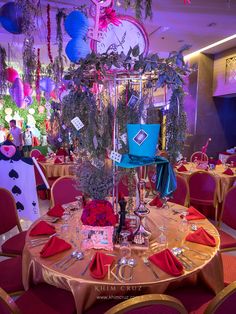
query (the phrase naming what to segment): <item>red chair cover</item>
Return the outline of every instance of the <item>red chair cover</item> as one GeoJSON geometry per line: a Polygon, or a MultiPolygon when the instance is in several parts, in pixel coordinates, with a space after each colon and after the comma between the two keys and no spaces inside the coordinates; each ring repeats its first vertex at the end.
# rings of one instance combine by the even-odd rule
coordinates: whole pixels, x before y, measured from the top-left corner
{"type": "Polygon", "coordinates": [[[200,171],[192,174],[189,179],[190,203],[196,203],[206,205],[210,205],[214,203],[215,197],[216,188],[217,186],[215,178],[210,174],[206,172],[202,172],[200,171]]]}
{"type": "Polygon", "coordinates": [[[4,260],[5,261],[0,262],[0,287],[6,291],[7,293],[11,293],[19,291],[23,291],[24,289],[22,282],[22,259],[21,255],[16,257],[12,258],[4,260]]]}
{"type": "Polygon", "coordinates": [[[188,185],[185,179],[182,177],[178,175],[176,176],[177,184],[177,188],[173,194],[173,196],[170,200],[171,202],[179,204],[184,206],[188,205],[189,202],[188,197],[189,192],[188,191],[188,185]]]}
{"type": "Polygon", "coordinates": [[[236,281],[236,256],[231,255],[224,253],[221,254],[223,264],[224,280],[225,285],[227,285],[235,281],[236,281]]]}
{"type": "Polygon", "coordinates": [[[3,243],[1,248],[3,253],[7,254],[11,254],[22,255],[23,250],[24,248],[26,235],[26,231],[22,231],[24,232],[21,232],[12,237],[3,243]]]}
{"type": "Polygon", "coordinates": [[[227,158],[226,163],[230,164],[233,160],[234,164],[235,167],[236,163],[236,153],[235,155],[231,155],[231,156],[227,158]]]}
{"type": "Polygon", "coordinates": [[[37,149],[32,149],[31,153],[30,154],[31,157],[33,157],[37,158],[42,155],[40,151],[37,149]]]}
{"type": "Polygon", "coordinates": [[[64,176],[66,177],[61,177],[56,180],[53,185],[51,191],[53,203],[61,205],[75,201],[77,196],[81,196],[83,194],[78,190],[76,189],[75,185],[76,183],[73,177],[68,177],[64,176]]]}
{"type": "Polygon", "coordinates": [[[226,194],[223,206],[223,210],[222,221],[226,224],[232,228],[236,230],[236,211],[235,213],[236,205],[236,186],[234,186],[226,194]]]}

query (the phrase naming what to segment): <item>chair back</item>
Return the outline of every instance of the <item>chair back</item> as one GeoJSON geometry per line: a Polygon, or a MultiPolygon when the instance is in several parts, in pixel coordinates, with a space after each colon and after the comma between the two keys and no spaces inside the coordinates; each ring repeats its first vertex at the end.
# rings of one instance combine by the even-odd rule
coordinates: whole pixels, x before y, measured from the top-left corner
{"type": "Polygon", "coordinates": [[[212,201],[213,205],[215,205],[217,201],[216,193],[217,189],[217,182],[214,176],[211,174],[205,171],[198,171],[193,173],[192,173],[189,178],[189,183],[190,203],[192,199],[193,200],[197,201],[200,203],[206,201],[212,201]]]}
{"type": "Polygon", "coordinates": [[[167,295],[161,294],[149,294],[147,295],[137,296],[116,305],[104,313],[107,314],[137,314],[150,313],[177,314],[175,313],[187,314],[187,311],[181,302],[175,298],[167,295]]]}
{"type": "Polygon", "coordinates": [[[190,162],[194,162],[196,160],[199,162],[208,162],[208,156],[204,153],[200,152],[202,151],[198,151],[196,152],[195,152],[191,155],[190,160],[190,162]]]}
{"type": "Polygon", "coordinates": [[[233,186],[227,193],[224,200],[222,208],[222,218],[221,220],[226,224],[232,228],[236,230],[236,190],[236,186],[233,186]]]}
{"type": "Polygon", "coordinates": [[[1,216],[0,223],[0,234],[3,234],[9,231],[16,226],[18,227],[19,231],[22,231],[17,212],[15,200],[12,194],[7,190],[3,188],[0,188],[0,218],[1,216]]]}
{"type": "Polygon", "coordinates": [[[14,300],[0,287],[0,313],[3,314],[23,314],[19,309],[16,304],[14,300]]]}
{"type": "Polygon", "coordinates": [[[32,151],[30,153],[30,157],[34,157],[37,158],[43,154],[37,149],[32,149],[32,151]]]}
{"type": "Polygon", "coordinates": [[[234,166],[236,166],[236,154],[234,155],[232,155],[227,158],[226,163],[229,164],[232,162],[234,163],[234,166]]]}
{"type": "Polygon", "coordinates": [[[170,200],[171,202],[188,207],[189,203],[189,189],[187,181],[182,177],[180,175],[176,175],[177,187],[177,188],[173,194],[173,196],[170,200]]]}
{"type": "Polygon", "coordinates": [[[234,281],[217,294],[209,304],[206,309],[205,308],[204,314],[218,314],[233,313],[234,311],[235,306],[236,302],[236,281],[234,281]]]}
{"type": "Polygon", "coordinates": [[[76,186],[75,178],[71,176],[65,176],[58,178],[53,184],[51,190],[51,197],[52,207],[56,204],[60,204],[61,205],[75,201],[77,196],[81,196],[83,194],[78,190],[76,189],[75,184],[76,186]]]}
{"type": "MultiPolygon", "coordinates": [[[[124,196],[129,196],[129,189],[128,187],[129,183],[129,179],[128,175],[123,175],[120,179],[118,183],[118,191],[119,195],[122,194],[124,196]]],[[[132,189],[136,187],[136,182],[135,178],[132,178],[132,183],[131,181],[132,187],[132,189]]]]}

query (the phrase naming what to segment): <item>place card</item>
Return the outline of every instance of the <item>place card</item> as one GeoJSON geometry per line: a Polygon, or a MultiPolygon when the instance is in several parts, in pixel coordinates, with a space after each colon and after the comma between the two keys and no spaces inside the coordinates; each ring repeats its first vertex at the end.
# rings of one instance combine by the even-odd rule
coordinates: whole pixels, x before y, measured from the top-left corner
{"type": "Polygon", "coordinates": [[[81,130],[79,129],[83,128],[84,124],[83,123],[80,119],[79,117],[76,117],[72,119],[71,122],[77,130],[81,130]]]}
{"type": "Polygon", "coordinates": [[[120,163],[122,158],[122,155],[117,152],[113,151],[111,151],[109,158],[114,161],[120,163]]]}

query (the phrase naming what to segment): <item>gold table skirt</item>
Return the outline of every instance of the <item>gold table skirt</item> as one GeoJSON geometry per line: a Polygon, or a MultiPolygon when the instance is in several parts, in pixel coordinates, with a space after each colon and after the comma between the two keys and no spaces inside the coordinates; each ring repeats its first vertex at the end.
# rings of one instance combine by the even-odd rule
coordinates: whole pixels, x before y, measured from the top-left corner
{"type": "MultiPolygon", "coordinates": [[[[235,172],[233,176],[222,174],[225,170],[224,166],[222,165],[217,165],[215,169],[213,171],[209,171],[209,173],[214,174],[215,177],[217,182],[217,198],[219,203],[222,203],[228,190],[231,188],[236,180],[236,174],[235,172]]],[[[189,163],[184,166],[188,169],[188,172],[180,172],[176,171],[177,174],[184,177],[188,180],[189,177],[192,173],[198,171],[202,171],[199,169],[197,169],[190,164],[192,163],[189,163]]],[[[234,172],[236,169],[232,168],[234,172]]]]}
{"type": "Polygon", "coordinates": [[[73,175],[74,173],[75,164],[71,163],[55,164],[52,162],[44,162],[40,164],[44,167],[46,174],[47,178],[54,177],[58,177],[70,175],[73,175]]]}
{"type": "MultiPolygon", "coordinates": [[[[152,242],[160,233],[158,226],[162,225],[164,220],[167,229],[168,247],[171,248],[184,244],[191,248],[201,252],[209,254],[209,258],[205,260],[200,259],[195,253],[185,252],[197,265],[193,270],[189,271],[185,270],[183,275],[176,277],[172,277],[160,269],[154,266],[161,280],[156,279],[151,271],[144,264],[141,257],[142,253],[138,250],[132,250],[132,255],[137,261],[137,265],[134,269],[133,273],[134,275],[131,281],[125,282],[114,281],[113,276],[109,280],[108,276],[101,280],[96,280],[91,277],[89,269],[83,277],[80,274],[87,264],[90,258],[94,254],[95,250],[90,250],[83,261],[77,261],[65,271],[60,270],[55,267],[54,263],[70,253],[74,250],[73,248],[69,251],[64,252],[48,258],[40,258],[40,252],[42,246],[31,248],[29,245],[29,230],[27,235],[26,244],[23,254],[23,281],[25,289],[28,289],[31,282],[37,283],[42,282],[46,282],[57,287],[63,288],[72,292],[75,300],[78,314],[89,308],[97,299],[125,299],[125,296],[132,296],[150,293],[164,293],[169,288],[175,288],[185,284],[195,284],[199,278],[216,294],[224,287],[223,280],[223,271],[221,257],[219,253],[219,237],[215,228],[207,219],[197,221],[198,225],[204,226],[208,232],[212,232],[215,236],[217,244],[214,248],[194,243],[183,241],[188,232],[184,233],[179,231],[180,219],[179,215],[173,215],[171,210],[151,208],[151,212],[146,220],[146,224],[152,232],[152,242]]],[[[81,210],[78,210],[70,221],[70,229],[66,237],[66,240],[74,239],[75,233],[75,228],[80,222],[81,210]]],[[[118,249],[114,249],[113,253],[117,254],[116,261],[120,258],[118,249]]],[[[185,209],[181,206],[175,204],[172,208],[181,209],[185,209]]],[[[61,223],[54,224],[60,233],[61,223]]],[[[155,253],[150,250],[145,253],[149,256],[155,253]]]]}

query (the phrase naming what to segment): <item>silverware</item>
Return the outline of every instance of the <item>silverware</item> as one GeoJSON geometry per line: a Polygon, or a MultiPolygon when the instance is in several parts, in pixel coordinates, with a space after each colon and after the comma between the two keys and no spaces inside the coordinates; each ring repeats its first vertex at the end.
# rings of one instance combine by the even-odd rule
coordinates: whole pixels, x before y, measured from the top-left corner
{"type": "Polygon", "coordinates": [[[70,262],[65,264],[62,270],[64,271],[68,269],[70,267],[77,261],[84,259],[84,256],[83,252],[78,252],[73,258],[70,262]]]}
{"type": "Polygon", "coordinates": [[[161,278],[159,276],[154,270],[147,258],[148,257],[143,256],[143,261],[146,266],[151,270],[155,277],[155,278],[159,280],[161,278]]]}
{"type": "Polygon", "coordinates": [[[88,269],[92,260],[92,256],[89,260],[89,261],[85,268],[80,274],[83,276],[84,276],[88,269]]]}
{"type": "Polygon", "coordinates": [[[190,248],[186,246],[182,246],[181,248],[186,250],[194,252],[202,256],[206,259],[208,259],[212,256],[210,254],[201,252],[190,248]]]}
{"type": "Polygon", "coordinates": [[[66,264],[72,259],[75,257],[78,251],[76,250],[74,250],[71,254],[67,256],[58,262],[53,265],[57,267],[57,268],[61,268],[62,267],[66,264]]]}

